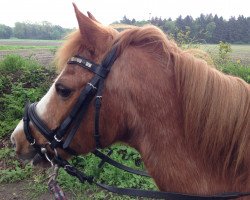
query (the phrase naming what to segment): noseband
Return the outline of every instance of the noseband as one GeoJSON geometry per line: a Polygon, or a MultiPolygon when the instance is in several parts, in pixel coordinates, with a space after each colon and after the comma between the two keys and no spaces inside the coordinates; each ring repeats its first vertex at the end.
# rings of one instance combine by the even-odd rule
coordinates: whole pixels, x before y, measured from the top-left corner
{"type": "Polygon", "coordinates": [[[106,162],[116,167],[131,173],[149,177],[148,173],[141,171],[132,169],[121,164],[113,160],[98,150],[101,149],[99,129],[99,117],[101,105],[102,93],[104,85],[104,81],[107,77],[113,64],[117,58],[116,47],[114,46],[104,59],[100,65],[92,62],[87,59],[77,55],[69,59],[68,64],[75,64],[94,73],[94,77],[87,83],[86,87],[82,90],[78,99],[68,116],[63,121],[60,126],[54,130],[50,130],[37,114],[36,109],[37,103],[26,104],[23,120],[24,124],[24,132],[27,140],[40,156],[47,160],[53,165],[57,165],[64,168],[70,175],[75,176],[82,182],[86,181],[92,184],[93,183],[106,190],[123,195],[138,196],[150,198],[180,200],[180,199],[187,200],[219,200],[234,199],[250,195],[250,193],[243,193],[235,192],[205,196],[192,195],[169,192],[152,191],[124,188],[119,188],[95,182],[93,177],[87,176],[73,166],[67,161],[61,158],[57,153],[56,147],[62,149],[73,156],[78,154],[70,146],[72,140],[77,132],[85,114],[91,101],[95,98],[94,104],[95,106],[94,131],[93,137],[94,137],[96,148],[92,153],[102,159],[102,164],[106,162]],[[50,158],[47,153],[46,146],[38,144],[32,134],[29,124],[31,121],[35,127],[48,141],[47,145],[54,151],[54,157],[50,158]]]}

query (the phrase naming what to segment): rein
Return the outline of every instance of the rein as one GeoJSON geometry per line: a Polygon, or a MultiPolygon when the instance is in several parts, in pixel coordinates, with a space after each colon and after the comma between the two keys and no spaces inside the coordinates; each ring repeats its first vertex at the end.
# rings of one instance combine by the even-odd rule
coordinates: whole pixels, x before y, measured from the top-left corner
{"type": "Polygon", "coordinates": [[[92,176],[88,176],[73,166],[66,160],[60,157],[57,153],[56,148],[60,148],[72,155],[78,155],[73,149],[69,147],[71,142],[75,135],[78,129],[90,103],[95,97],[94,104],[95,108],[94,127],[94,132],[93,136],[95,140],[96,148],[92,153],[101,159],[100,167],[106,162],[118,168],[131,173],[143,176],[150,177],[146,172],[132,169],[117,162],[109,157],[111,153],[110,151],[107,156],[97,149],[101,149],[100,138],[99,124],[102,95],[104,84],[104,80],[107,76],[113,64],[117,58],[116,47],[113,47],[109,53],[106,56],[100,65],[94,63],[78,55],[69,59],[68,64],[75,64],[88,70],[95,74],[93,78],[88,83],[84,89],[82,90],[78,99],[68,116],[64,120],[59,127],[54,130],[50,130],[37,114],[36,111],[36,103],[27,103],[25,107],[25,111],[23,119],[24,125],[24,131],[26,138],[30,144],[42,158],[50,162],[55,171],[51,177],[49,183],[49,187],[54,193],[56,199],[66,199],[56,180],[58,167],[62,167],[69,174],[76,177],[83,183],[87,181],[88,183],[96,185],[111,192],[123,195],[136,196],[159,199],[186,200],[220,200],[235,199],[250,195],[250,192],[246,193],[234,192],[219,194],[208,196],[202,196],[185,194],[170,192],[152,191],[127,188],[120,188],[111,186],[96,182],[92,176]],[[38,144],[32,134],[29,124],[31,121],[38,130],[49,142],[45,145],[38,144]],[[49,156],[46,146],[49,146],[54,152],[54,156],[49,156]]]}

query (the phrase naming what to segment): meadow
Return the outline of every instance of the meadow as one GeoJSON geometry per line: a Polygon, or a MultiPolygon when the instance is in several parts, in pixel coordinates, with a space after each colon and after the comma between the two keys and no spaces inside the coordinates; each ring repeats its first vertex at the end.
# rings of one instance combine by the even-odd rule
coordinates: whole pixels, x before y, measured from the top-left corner
{"type": "MultiPolygon", "coordinates": [[[[5,52],[12,53],[8,51],[16,51],[13,53],[18,53],[22,54],[22,51],[29,50],[35,51],[44,50],[45,52],[48,50],[55,52],[58,47],[62,44],[63,40],[39,40],[17,39],[0,39],[0,57],[1,59],[1,55],[5,55],[5,52]],[[20,52],[15,52],[18,51],[20,52]]],[[[232,61],[240,63],[243,65],[250,67],[250,44],[233,44],[232,46],[231,44],[232,52],[228,54],[232,61]]],[[[216,57],[218,55],[219,51],[219,46],[216,44],[195,44],[194,47],[197,48],[201,49],[209,53],[212,57],[216,57]]]]}
{"type": "MultiPolygon", "coordinates": [[[[46,170],[37,169],[29,165],[24,165],[16,159],[14,151],[10,143],[9,137],[13,129],[22,117],[25,100],[38,101],[48,89],[56,75],[56,71],[52,63],[55,51],[63,41],[33,40],[20,40],[12,39],[10,40],[0,40],[0,193],[3,199],[11,199],[15,197],[17,199],[47,199],[52,197],[48,195],[46,182],[50,171],[46,170]]],[[[157,189],[152,179],[147,178],[143,178],[123,172],[106,164],[102,168],[98,168],[99,159],[90,154],[85,157],[75,157],[70,161],[87,174],[95,175],[97,181],[104,182],[111,185],[116,185],[120,187],[126,187],[150,189],[157,189]]],[[[232,52],[229,52],[226,58],[219,58],[219,45],[196,45],[195,46],[206,51],[210,54],[217,68],[226,73],[241,77],[250,83],[250,45],[231,45],[232,52]]],[[[88,184],[82,184],[76,179],[68,175],[61,169],[58,180],[60,184],[66,192],[70,199],[134,199],[127,197],[122,197],[108,193],[93,186],[88,184]]],[[[134,149],[121,145],[117,144],[112,146],[113,152],[111,157],[128,166],[142,170],[144,167],[139,154],[134,149]]],[[[104,152],[109,151],[105,148],[104,152]]]]}
{"type": "MultiPolygon", "coordinates": [[[[250,46],[249,44],[243,45],[234,44],[232,45],[231,46],[232,51],[233,52],[229,53],[229,58],[230,58],[235,62],[241,63],[246,66],[250,67],[250,46]]],[[[200,44],[202,45],[198,45],[198,47],[204,50],[210,54],[214,56],[218,55],[219,53],[219,46],[215,44],[200,44]]]]}

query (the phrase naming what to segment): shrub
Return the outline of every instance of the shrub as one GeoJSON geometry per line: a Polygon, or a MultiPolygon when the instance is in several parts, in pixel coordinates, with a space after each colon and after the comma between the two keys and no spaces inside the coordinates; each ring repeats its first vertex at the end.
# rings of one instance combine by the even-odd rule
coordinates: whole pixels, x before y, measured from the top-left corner
{"type": "Polygon", "coordinates": [[[239,77],[246,81],[248,83],[250,83],[250,68],[242,65],[239,63],[229,62],[225,62],[227,63],[223,63],[218,66],[219,70],[220,70],[225,73],[231,75],[239,77]]]}
{"type": "Polygon", "coordinates": [[[219,44],[219,56],[222,61],[226,61],[224,60],[228,59],[228,55],[231,51],[232,53],[231,45],[229,43],[220,41],[219,44]]]}
{"type": "Polygon", "coordinates": [[[51,68],[46,68],[41,66],[36,62],[32,60],[23,58],[17,55],[8,55],[0,63],[0,122],[0,138],[4,137],[12,131],[16,126],[18,121],[22,118],[23,110],[26,101],[29,99],[32,101],[36,101],[40,99],[43,94],[47,91],[52,80],[55,76],[55,70],[51,68]]]}

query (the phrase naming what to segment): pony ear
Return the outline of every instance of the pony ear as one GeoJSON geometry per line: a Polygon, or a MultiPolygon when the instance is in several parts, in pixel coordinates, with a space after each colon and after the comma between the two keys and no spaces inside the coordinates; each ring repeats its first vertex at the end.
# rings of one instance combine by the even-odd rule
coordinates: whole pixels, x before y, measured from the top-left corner
{"type": "Polygon", "coordinates": [[[98,45],[103,44],[103,42],[107,40],[110,36],[109,32],[100,24],[96,22],[96,20],[91,20],[92,16],[93,18],[92,13],[90,18],[86,16],[80,11],[74,3],[73,4],[75,11],[76,17],[78,22],[81,35],[84,41],[84,44],[90,49],[88,50],[94,51],[97,47],[98,49],[98,45]]]}
{"type": "Polygon", "coordinates": [[[92,14],[93,13],[91,13],[88,11],[87,10],[88,17],[94,21],[98,23],[101,23],[97,20],[96,19],[92,14]]]}

